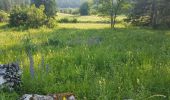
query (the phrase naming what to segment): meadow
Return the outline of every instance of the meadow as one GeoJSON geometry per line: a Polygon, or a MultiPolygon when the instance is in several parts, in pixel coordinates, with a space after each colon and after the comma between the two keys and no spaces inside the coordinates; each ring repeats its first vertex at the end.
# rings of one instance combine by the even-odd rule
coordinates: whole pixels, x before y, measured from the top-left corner
{"type": "MultiPolygon", "coordinates": [[[[77,22],[80,23],[103,23],[107,24],[110,23],[110,17],[108,16],[104,16],[94,15],[90,15],[84,16],[76,15],[61,13],[57,13],[56,19],[60,20],[65,18],[70,20],[75,19],[77,19],[77,22]]],[[[119,15],[116,20],[117,20],[117,23],[123,22],[123,18],[124,19],[127,17],[124,15],[119,15]]]]}
{"type": "Polygon", "coordinates": [[[110,29],[108,24],[86,24],[80,23],[74,24],[59,24],[58,27],[51,29],[44,27],[37,29],[31,29],[25,30],[21,28],[8,28],[3,22],[0,26],[0,63],[19,62],[23,72],[21,89],[15,92],[10,92],[0,91],[0,100],[16,100],[23,94],[27,93],[46,94],[54,93],[73,92],[76,96],[78,100],[121,100],[125,99],[142,100],[169,100],[170,98],[170,30],[155,30],[143,28],[127,28],[118,26],[115,30],[110,29]],[[30,75],[29,68],[29,58],[26,52],[27,48],[31,48],[32,56],[34,60],[34,69],[35,73],[33,79],[30,75]]]}

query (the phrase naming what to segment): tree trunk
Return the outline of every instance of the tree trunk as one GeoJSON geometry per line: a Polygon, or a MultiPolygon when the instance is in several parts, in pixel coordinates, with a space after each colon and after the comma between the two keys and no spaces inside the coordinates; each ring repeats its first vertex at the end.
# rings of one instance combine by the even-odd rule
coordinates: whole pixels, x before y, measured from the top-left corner
{"type": "MultiPolygon", "coordinates": [[[[119,9],[122,2],[122,0],[118,0],[117,3],[117,5],[115,9],[114,18],[113,15],[113,9],[112,11],[111,24],[111,28],[115,28],[116,20],[119,9]]],[[[113,2],[112,1],[112,6],[114,6],[113,2]]]]}
{"type": "Polygon", "coordinates": [[[113,0],[111,0],[111,7],[112,5],[110,17],[111,19],[111,28],[114,28],[114,22],[113,19],[114,21],[113,13],[114,15],[114,10],[113,6],[114,6],[113,0]]]}
{"type": "Polygon", "coordinates": [[[113,27],[114,29],[115,27],[117,15],[117,11],[116,10],[114,17],[114,19],[113,24],[114,22],[113,27]]]}
{"type": "Polygon", "coordinates": [[[152,0],[152,6],[151,19],[151,26],[154,28],[156,28],[157,22],[157,11],[156,2],[157,4],[156,0],[152,0]]]}
{"type": "Polygon", "coordinates": [[[111,15],[111,28],[114,28],[114,20],[113,13],[111,13],[110,17],[111,15]]]}

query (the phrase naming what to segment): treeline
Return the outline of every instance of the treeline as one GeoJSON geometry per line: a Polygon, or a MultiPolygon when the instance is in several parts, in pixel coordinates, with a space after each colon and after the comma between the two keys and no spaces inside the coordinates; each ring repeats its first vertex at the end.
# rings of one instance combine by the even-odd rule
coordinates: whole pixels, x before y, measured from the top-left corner
{"type": "Polygon", "coordinates": [[[41,26],[54,27],[56,24],[55,15],[56,17],[56,1],[54,0],[20,0],[4,0],[0,3],[7,4],[9,5],[0,6],[3,7],[0,10],[0,22],[5,22],[9,23],[9,26],[14,27],[18,27],[33,28],[37,28],[41,26]]]}
{"type": "Polygon", "coordinates": [[[128,17],[125,21],[132,24],[132,25],[143,26],[150,26],[154,28],[156,28],[165,27],[170,28],[170,0],[88,0],[88,1],[84,3],[81,5],[79,10],[81,15],[98,14],[96,15],[110,16],[111,27],[114,28],[116,21],[117,16],[120,14],[126,15],[128,17]]]}
{"type": "Polygon", "coordinates": [[[79,8],[82,3],[88,0],[57,0],[58,9],[59,8],[79,8]]]}
{"type": "Polygon", "coordinates": [[[154,28],[163,27],[169,27],[170,29],[170,0],[135,0],[134,7],[132,11],[131,12],[130,18],[129,18],[132,23],[136,25],[151,26],[154,28]]]}
{"type": "Polygon", "coordinates": [[[14,7],[18,5],[27,6],[25,5],[30,5],[31,1],[32,0],[0,0],[0,9],[5,11],[9,11],[14,7]]]}

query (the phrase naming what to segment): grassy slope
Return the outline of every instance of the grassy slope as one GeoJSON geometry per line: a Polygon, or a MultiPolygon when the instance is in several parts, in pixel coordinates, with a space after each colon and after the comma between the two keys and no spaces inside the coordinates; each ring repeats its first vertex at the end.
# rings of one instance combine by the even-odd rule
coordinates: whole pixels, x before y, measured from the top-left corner
{"type": "MultiPolygon", "coordinates": [[[[101,28],[102,24],[98,26],[94,25],[90,27],[95,29],[88,29],[89,24],[82,26],[78,24],[71,28],[67,28],[69,24],[63,24],[58,26],[61,28],[49,29],[43,28],[37,29],[31,29],[23,31],[15,28],[11,29],[0,26],[0,63],[6,63],[16,61],[20,61],[24,73],[23,78],[23,86],[19,93],[40,93],[45,94],[63,92],[71,92],[75,93],[79,100],[115,100],[121,100],[124,98],[131,98],[137,100],[145,100],[148,96],[161,94],[167,96],[167,98],[158,97],[154,97],[150,100],[166,100],[170,99],[170,67],[170,31],[156,31],[148,29],[119,29],[115,30],[105,29],[97,29],[97,27],[101,28]],[[31,46],[33,50],[33,56],[35,61],[36,79],[31,79],[29,75],[29,61],[24,49],[29,46],[31,46]],[[44,63],[48,65],[48,69],[41,66],[42,60],[42,56],[44,56],[44,63]],[[31,42],[25,41],[29,39],[31,42]]],[[[8,93],[0,92],[0,99],[7,100],[13,100],[18,96],[14,93],[8,93]]]]}

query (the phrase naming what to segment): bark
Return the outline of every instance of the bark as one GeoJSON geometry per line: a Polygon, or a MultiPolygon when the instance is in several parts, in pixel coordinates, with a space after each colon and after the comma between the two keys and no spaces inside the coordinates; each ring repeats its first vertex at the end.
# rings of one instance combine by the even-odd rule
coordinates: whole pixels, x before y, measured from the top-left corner
{"type": "Polygon", "coordinates": [[[151,19],[151,24],[153,28],[156,28],[157,22],[157,11],[156,2],[157,4],[156,0],[152,0],[152,6],[151,19]]]}
{"type": "Polygon", "coordinates": [[[112,0],[112,6],[111,19],[111,28],[115,28],[116,20],[119,9],[120,11],[120,6],[122,2],[122,0],[118,0],[117,3],[117,5],[114,11],[113,8],[114,5],[112,0]],[[114,17],[113,18],[113,13],[114,13],[114,17]],[[115,14],[114,12],[115,11],[115,14]]]}
{"type": "Polygon", "coordinates": [[[113,13],[112,11],[110,17],[111,15],[111,28],[114,28],[114,20],[113,13]]]}
{"type": "Polygon", "coordinates": [[[114,20],[113,22],[114,18],[113,19],[114,11],[114,5],[113,0],[111,0],[111,12],[110,16],[111,20],[111,28],[115,27],[114,26],[114,20]]]}

